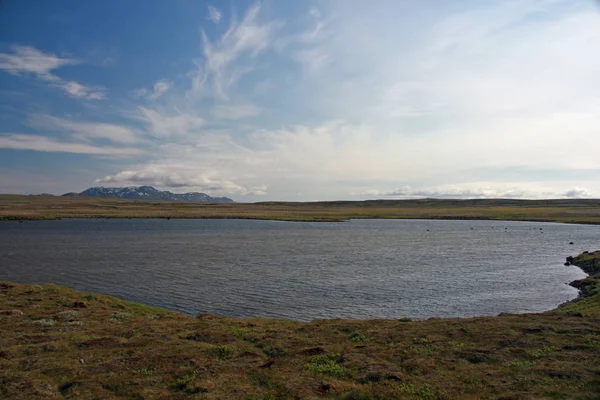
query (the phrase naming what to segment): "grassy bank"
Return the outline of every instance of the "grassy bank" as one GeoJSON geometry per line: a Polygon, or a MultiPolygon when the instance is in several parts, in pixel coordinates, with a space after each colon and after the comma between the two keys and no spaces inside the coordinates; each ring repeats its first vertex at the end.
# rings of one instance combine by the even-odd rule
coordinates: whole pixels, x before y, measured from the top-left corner
{"type": "MultiPolygon", "coordinates": [[[[0,398],[23,399],[42,398],[103,399],[116,398],[297,399],[324,398],[343,399],[596,399],[600,396],[600,278],[597,274],[575,284],[586,293],[580,300],[546,313],[461,319],[399,320],[317,320],[307,323],[273,319],[239,319],[206,315],[194,318],[98,294],[88,294],[51,284],[40,286],[0,282],[0,398]]],[[[600,263],[600,251],[578,256],[573,262],[592,273],[600,263]]]]}
{"type": "Polygon", "coordinates": [[[282,202],[218,204],[196,203],[182,203],[155,201],[129,200],[109,198],[0,195],[0,220],[24,220],[74,218],[227,218],[264,219],[290,221],[342,221],[354,218],[402,218],[512,220],[600,224],[600,200],[397,200],[387,200],[287,203],[282,202]]]}

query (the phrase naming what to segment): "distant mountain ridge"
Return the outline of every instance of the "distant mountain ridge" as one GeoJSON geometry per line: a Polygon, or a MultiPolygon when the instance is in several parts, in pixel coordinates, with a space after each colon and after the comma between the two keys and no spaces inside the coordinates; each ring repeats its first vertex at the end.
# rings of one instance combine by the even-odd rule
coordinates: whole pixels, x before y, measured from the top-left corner
{"type": "Polygon", "coordinates": [[[179,194],[173,193],[169,191],[160,191],[151,186],[141,186],[137,187],[95,187],[89,188],[79,193],[69,192],[61,196],[79,196],[102,197],[111,197],[129,199],[158,200],[187,202],[200,202],[223,203],[233,203],[234,201],[227,197],[212,197],[204,193],[194,192],[179,194]]]}

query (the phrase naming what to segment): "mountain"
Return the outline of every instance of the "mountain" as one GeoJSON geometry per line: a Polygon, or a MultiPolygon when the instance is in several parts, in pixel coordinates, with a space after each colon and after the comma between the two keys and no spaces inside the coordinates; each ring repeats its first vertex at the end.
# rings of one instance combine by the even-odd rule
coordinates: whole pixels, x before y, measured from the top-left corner
{"type": "Polygon", "coordinates": [[[81,196],[102,197],[114,197],[128,199],[161,200],[170,201],[193,202],[228,203],[234,203],[232,199],[225,197],[212,197],[204,193],[195,192],[180,194],[176,194],[169,191],[160,191],[151,186],[141,186],[139,187],[116,187],[112,188],[98,187],[93,187],[78,193],[67,193],[62,196],[72,196],[77,195],[81,196]]]}

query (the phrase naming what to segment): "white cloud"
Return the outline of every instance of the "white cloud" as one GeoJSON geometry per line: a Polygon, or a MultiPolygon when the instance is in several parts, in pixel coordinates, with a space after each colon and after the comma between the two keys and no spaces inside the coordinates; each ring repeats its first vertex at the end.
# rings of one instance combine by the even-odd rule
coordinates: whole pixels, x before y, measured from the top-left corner
{"type": "Polygon", "coordinates": [[[45,136],[10,133],[0,134],[0,148],[23,150],[28,150],[46,152],[60,152],[86,154],[99,155],[115,155],[119,156],[130,155],[135,155],[140,153],[139,149],[121,147],[117,148],[113,147],[100,147],[87,144],[71,142],[62,142],[45,136]]]}
{"type": "Polygon", "coordinates": [[[222,12],[221,14],[220,10],[215,7],[209,5],[208,7],[209,15],[209,19],[216,24],[217,24],[221,21],[222,17],[222,12]]]}
{"type": "Polygon", "coordinates": [[[563,196],[569,198],[590,198],[594,197],[594,193],[584,188],[573,188],[563,193],[563,196]]]}
{"type": "Polygon", "coordinates": [[[29,125],[40,129],[58,132],[69,132],[72,137],[80,140],[97,139],[105,139],[119,143],[134,143],[140,141],[140,132],[132,128],[120,125],[104,123],[83,122],[79,122],[46,115],[36,115],[29,118],[29,125]]]}
{"type": "Polygon", "coordinates": [[[404,186],[390,191],[372,190],[368,190],[361,193],[350,193],[350,195],[365,198],[393,197],[394,198],[435,198],[482,199],[486,198],[491,199],[498,199],[502,198],[511,199],[532,199],[555,198],[589,198],[594,196],[588,189],[577,188],[566,191],[554,191],[548,188],[540,187],[532,188],[530,182],[525,185],[521,184],[506,184],[473,182],[468,184],[458,185],[443,185],[435,187],[421,188],[413,188],[409,186],[404,186]]]}
{"type": "Polygon", "coordinates": [[[152,164],[136,170],[127,170],[121,171],[115,174],[100,178],[95,182],[106,184],[118,184],[151,185],[170,188],[214,192],[246,194],[259,195],[266,194],[266,186],[248,189],[229,180],[220,178],[214,174],[208,173],[199,173],[196,171],[187,169],[185,166],[152,164]]]}
{"type": "Polygon", "coordinates": [[[0,68],[12,74],[17,75],[28,73],[36,75],[38,79],[48,82],[51,86],[59,88],[72,97],[96,100],[105,98],[105,89],[97,86],[95,87],[87,86],[74,81],[67,81],[60,78],[51,72],[55,70],[67,65],[71,65],[81,63],[76,59],[62,58],[54,54],[42,52],[32,47],[26,46],[11,46],[12,54],[0,53],[0,68]]]}

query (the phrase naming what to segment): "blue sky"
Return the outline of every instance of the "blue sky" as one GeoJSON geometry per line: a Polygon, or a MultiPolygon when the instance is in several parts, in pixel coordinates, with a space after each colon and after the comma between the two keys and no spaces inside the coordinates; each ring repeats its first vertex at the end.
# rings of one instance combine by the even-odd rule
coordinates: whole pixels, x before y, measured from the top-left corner
{"type": "Polygon", "coordinates": [[[176,192],[199,191],[243,201],[440,197],[464,198],[497,197],[525,198],[600,197],[600,9],[594,0],[417,1],[308,0],[299,2],[269,1],[27,1],[7,0],[0,3],[0,193],[62,193],[97,186],[151,186],[176,192]]]}

